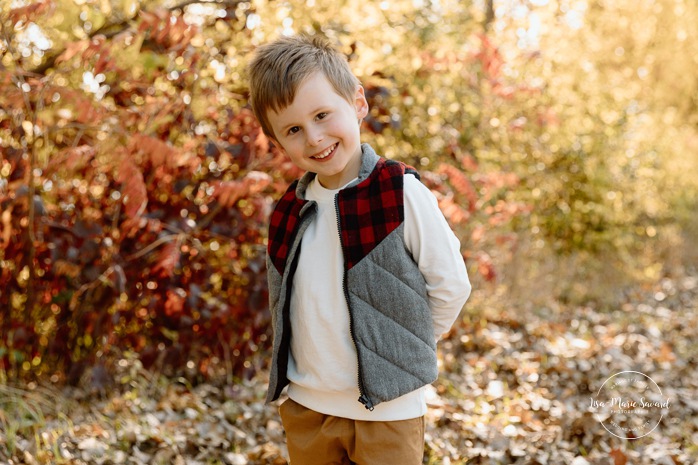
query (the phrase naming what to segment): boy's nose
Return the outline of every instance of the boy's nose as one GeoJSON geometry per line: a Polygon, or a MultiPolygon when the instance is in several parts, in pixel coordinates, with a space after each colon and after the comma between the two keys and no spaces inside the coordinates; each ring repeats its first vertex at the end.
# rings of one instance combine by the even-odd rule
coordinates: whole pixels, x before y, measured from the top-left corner
{"type": "Polygon", "coordinates": [[[306,136],[308,145],[313,146],[317,146],[323,139],[322,133],[319,131],[310,129],[306,131],[306,136]]]}

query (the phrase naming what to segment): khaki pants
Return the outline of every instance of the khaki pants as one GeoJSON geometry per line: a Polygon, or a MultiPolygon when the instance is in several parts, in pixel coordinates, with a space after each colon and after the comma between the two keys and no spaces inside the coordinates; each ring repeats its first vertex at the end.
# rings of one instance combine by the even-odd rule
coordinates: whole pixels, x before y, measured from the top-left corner
{"type": "Polygon", "coordinates": [[[286,435],[291,465],[422,465],[424,449],[425,417],[399,421],[359,421],[326,415],[316,412],[288,399],[280,406],[280,413],[286,435]]]}

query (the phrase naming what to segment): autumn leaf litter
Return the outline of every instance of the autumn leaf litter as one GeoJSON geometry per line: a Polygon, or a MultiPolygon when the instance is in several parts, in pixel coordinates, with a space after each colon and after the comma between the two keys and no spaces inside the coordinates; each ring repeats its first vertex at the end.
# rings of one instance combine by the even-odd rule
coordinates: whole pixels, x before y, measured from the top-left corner
{"type": "MultiPolygon", "coordinates": [[[[569,309],[551,307],[528,311],[473,311],[464,315],[463,323],[441,343],[441,377],[427,392],[429,406],[425,464],[607,464],[611,465],[644,464],[675,465],[698,462],[698,347],[694,341],[698,323],[695,315],[698,292],[698,278],[694,276],[675,280],[665,279],[651,290],[634,292],[632,299],[615,310],[600,312],[586,306],[569,309]],[[649,374],[671,401],[669,412],[654,432],[638,440],[625,440],[610,435],[594,417],[589,407],[589,398],[608,377],[626,369],[649,374]]],[[[26,403],[25,410],[0,412],[0,464],[68,463],[73,464],[286,464],[287,451],[276,405],[264,405],[263,398],[266,380],[264,374],[246,382],[189,385],[183,380],[168,380],[141,369],[136,361],[128,361],[116,375],[116,385],[103,392],[41,388],[31,390],[5,387],[5,392],[26,403]]]]}

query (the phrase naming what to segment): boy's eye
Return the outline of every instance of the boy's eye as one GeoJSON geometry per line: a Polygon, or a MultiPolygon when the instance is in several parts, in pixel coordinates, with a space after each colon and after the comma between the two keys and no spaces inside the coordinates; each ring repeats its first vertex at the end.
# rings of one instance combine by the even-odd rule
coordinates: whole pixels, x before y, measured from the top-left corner
{"type": "Polygon", "coordinates": [[[322,112],[318,114],[316,118],[322,120],[320,119],[324,119],[328,114],[326,112],[322,112]]]}
{"type": "Polygon", "coordinates": [[[291,135],[292,135],[298,132],[301,129],[297,126],[293,126],[295,127],[291,127],[288,131],[288,134],[291,135]]]}

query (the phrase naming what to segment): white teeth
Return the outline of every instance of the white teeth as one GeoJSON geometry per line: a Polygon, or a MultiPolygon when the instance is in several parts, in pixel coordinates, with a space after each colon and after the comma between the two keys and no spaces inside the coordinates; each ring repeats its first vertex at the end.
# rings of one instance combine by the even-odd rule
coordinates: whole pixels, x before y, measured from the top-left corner
{"type": "Polygon", "coordinates": [[[328,156],[333,151],[336,146],[336,144],[333,145],[320,154],[312,157],[312,158],[317,159],[323,159],[328,156]]]}

